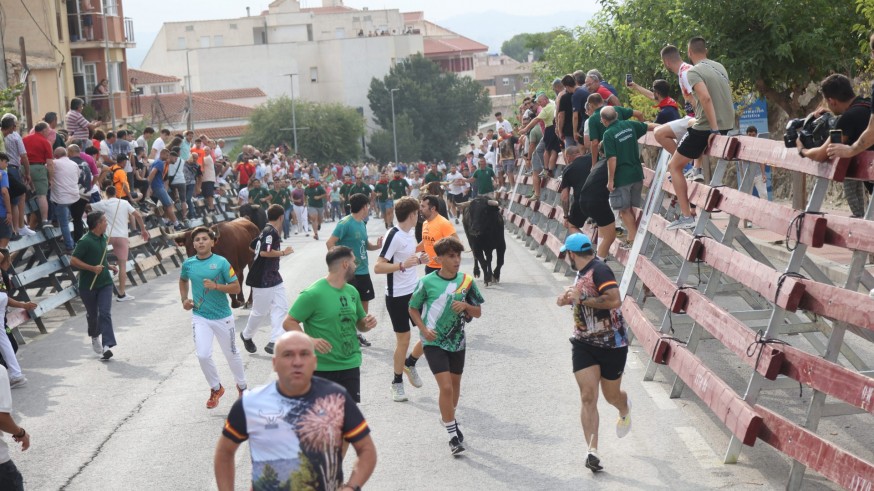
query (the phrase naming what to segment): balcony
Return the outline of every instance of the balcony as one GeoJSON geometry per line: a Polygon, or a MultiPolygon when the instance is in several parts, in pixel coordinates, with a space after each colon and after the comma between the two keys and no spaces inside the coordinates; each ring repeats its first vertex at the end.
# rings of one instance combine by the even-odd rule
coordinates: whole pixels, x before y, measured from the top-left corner
{"type": "Polygon", "coordinates": [[[123,18],[106,14],[105,19],[105,32],[104,28],[104,14],[97,12],[73,12],[68,14],[68,20],[69,38],[72,44],[71,49],[103,48],[108,41],[109,47],[135,48],[134,24],[132,18],[127,17],[123,18]]]}
{"type": "Polygon", "coordinates": [[[128,17],[124,17],[124,37],[126,42],[130,44],[135,44],[134,27],[133,20],[128,17]]]}

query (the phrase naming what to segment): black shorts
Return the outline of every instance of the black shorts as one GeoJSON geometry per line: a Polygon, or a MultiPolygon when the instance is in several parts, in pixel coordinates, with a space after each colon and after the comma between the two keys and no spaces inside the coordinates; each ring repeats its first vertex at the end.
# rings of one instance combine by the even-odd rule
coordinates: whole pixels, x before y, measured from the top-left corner
{"type": "Polygon", "coordinates": [[[315,371],[313,375],[336,383],[346,389],[356,403],[360,403],[360,368],[354,368],[345,370],[331,371],[315,371]]]}
{"type": "Polygon", "coordinates": [[[463,194],[455,194],[449,193],[449,197],[451,202],[458,204],[465,203],[467,200],[466,196],[462,193],[463,194]]]}
{"type": "Polygon", "coordinates": [[[203,181],[201,184],[201,193],[203,197],[213,197],[215,190],[215,181],[203,181]]]}
{"type": "MultiPolygon", "coordinates": [[[[707,148],[711,134],[709,130],[700,130],[689,128],[679,142],[677,151],[683,156],[692,159],[698,159],[704,153],[707,148]]],[[[729,130],[719,130],[720,135],[726,135],[729,130]]]]}
{"type": "Polygon", "coordinates": [[[412,321],[409,315],[409,304],[412,294],[395,297],[386,296],[385,299],[386,308],[390,318],[394,332],[399,333],[406,333],[410,331],[412,321]]]}
{"type": "Polygon", "coordinates": [[[577,372],[586,368],[597,365],[600,366],[601,374],[601,378],[608,380],[617,380],[622,376],[625,367],[628,351],[628,347],[614,348],[606,348],[598,347],[575,339],[571,339],[573,372],[577,372]]]}
{"type": "Polygon", "coordinates": [[[555,132],[555,126],[551,125],[546,127],[543,132],[543,136],[544,148],[547,151],[552,151],[556,152],[561,151],[561,141],[558,137],[555,132]]]}
{"type": "Polygon", "coordinates": [[[423,346],[424,354],[431,370],[434,375],[448,371],[448,372],[459,375],[463,373],[465,358],[465,354],[466,350],[462,350],[455,352],[446,351],[436,346],[423,346]]]}
{"type": "Polygon", "coordinates": [[[571,205],[571,209],[567,219],[570,224],[579,229],[581,229],[585,223],[588,217],[582,210],[579,204],[575,203],[571,205]]]}
{"type": "Polygon", "coordinates": [[[375,297],[374,289],[371,278],[369,274],[363,275],[355,275],[353,279],[350,283],[354,286],[359,293],[361,301],[369,301],[374,299],[375,297]]]}

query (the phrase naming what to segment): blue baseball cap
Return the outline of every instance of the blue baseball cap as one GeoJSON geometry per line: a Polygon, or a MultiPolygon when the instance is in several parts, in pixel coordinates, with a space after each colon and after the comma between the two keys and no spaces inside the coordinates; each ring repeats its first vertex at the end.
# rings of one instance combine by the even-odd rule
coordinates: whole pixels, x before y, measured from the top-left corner
{"type": "Polygon", "coordinates": [[[567,237],[563,246],[560,248],[560,252],[565,252],[569,251],[574,252],[588,252],[593,250],[591,241],[587,235],[582,233],[575,233],[567,237]]]}

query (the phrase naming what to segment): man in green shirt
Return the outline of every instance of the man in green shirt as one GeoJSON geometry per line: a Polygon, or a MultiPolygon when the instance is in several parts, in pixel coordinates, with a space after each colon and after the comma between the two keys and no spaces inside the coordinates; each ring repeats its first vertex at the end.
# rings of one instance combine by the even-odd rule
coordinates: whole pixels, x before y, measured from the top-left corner
{"type": "Polygon", "coordinates": [[[340,215],[345,216],[350,213],[349,208],[349,198],[351,194],[351,190],[353,186],[352,180],[350,176],[344,176],[344,182],[340,188],[340,192],[341,204],[343,212],[340,215]]]}
{"type": "Polygon", "coordinates": [[[313,229],[313,238],[318,241],[319,238],[318,233],[323,217],[325,199],[327,196],[327,192],[321,185],[318,179],[314,179],[305,189],[305,194],[307,198],[307,205],[310,225],[313,229]]]}
{"type": "Polygon", "coordinates": [[[430,170],[424,177],[424,184],[426,185],[432,182],[440,182],[444,179],[442,175],[438,169],[438,164],[433,163],[430,170]]]}
{"type": "Polygon", "coordinates": [[[88,213],[86,220],[89,230],[77,243],[72,254],[71,266],[80,270],[78,285],[79,293],[86,310],[88,334],[91,338],[93,350],[106,362],[114,355],[110,349],[116,345],[111,315],[111,309],[113,293],[113,282],[108,270],[118,272],[114,266],[109,266],[106,258],[107,240],[105,234],[108,220],[102,211],[88,213]]]}
{"type": "Polygon", "coordinates": [[[470,182],[475,183],[477,191],[477,196],[481,196],[494,197],[495,188],[494,183],[496,176],[493,170],[487,166],[485,158],[480,155],[477,169],[468,180],[470,182]]]}
{"type": "Polygon", "coordinates": [[[271,204],[278,204],[284,209],[284,218],[282,226],[283,238],[288,239],[290,235],[291,224],[290,221],[290,215],[292,210],[291,197],[291,192],[288,188],[287,183],[279,178],[277,178],[273,181],[274,187],[270,192],[271,200],[271,204]]]}
{"type": "Polygon", "coordinates": [[[344,387],[356,402],[360,402],[360,380],[361,352],[356,337],[357,332],[367,332],[376,326],[377,322],[375,317],[366,313],[357,289],[348,282],[355,278],[356,259],[351,248],[343,246],[329,248],[326,258],[328,273],[326,277],[317,281],[301,292],[289,311],[282,327],[287,331],[303,331],[312,338],[316,350],[317,366],[314,375],[330,380],[344,387]]]}
{"type": "Polygon", "coordinates": [[[248,199],[250,204],[255,205],[259,205],[266,210],[266,207],[269,206],[270,194],[266,189],[261,186],[261,181],[257,178],[253,178],[250,182],[249,195],[248,199]]]}
{"type": "MultiPolygon", "coordinates": [[[[371,188],[363,182],[363,178],[360,174],[356,175],[355,182],[349,189],[348,196],[350,197],[355,194],[362,194],[366,196],[369,200],[371,196],[372,192],[371,188]]],[[[347,203],[349,202],[347,198],[347,203]]]]}
{"type": "Polygon", "coordinates": [[[641,207],[641,195],[644,176],[639,153],[638,139],[657,126],[653,123],[648,124],[636,121],[619,120],[619,107],[606,106],[600,110],[599,117],[605,129],[602,136],[605,155],[607,159],[609,203],[612,210],[617,211],[628,233],[626,240],[622,247],[628,249],[633,243],[638,229],[632,207],[641,207]]]}
{"type": "Polygon", "coordinates": [[[588,125],[591,144],[591,149],[594,161],[600,160],[599,155],[601,142],[603,139],[603,134],[606,128],[601,121],[600,112],[604,107],[615,107],[619,120],[627,120],[633,117],[643,122],[643,116],[641,112],[636,110],[619,106],[608,106],[600,94],[595,93],[590,95],[587,100],[593,112],[590,117],[588,125]]]}

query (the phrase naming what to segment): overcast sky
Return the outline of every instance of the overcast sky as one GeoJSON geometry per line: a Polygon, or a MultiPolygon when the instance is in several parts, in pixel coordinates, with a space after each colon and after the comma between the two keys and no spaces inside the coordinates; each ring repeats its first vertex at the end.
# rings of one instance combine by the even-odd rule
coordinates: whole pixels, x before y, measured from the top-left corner
{"type": "MultiPolygon", "coordinates": [[[[489,22],[489,16],[482,14],[486,11],[499,10],[503,13],[518,15],[536,15],[544,18],[561,13],[562,24],[580,23],[599,8],[597,0],[577,0],[573,2],[545,2],[525,0],[502,0],[493,3],[464,0],[372,0],[345,0],[344,5],[355,8],[386,9],[396,8],[402,11],[424,11],[426,19],[439,23],[445,20],[467,15],[483,17],[483,37],[488,41],[497,37],[508,39],[519,32],[507,32],[504,37],[501,27],[489,22]],[[580,17],[574,18],[577,11],[580,17]],[[564,19],[573,19],[568,22],[564,19]]],[[[138,66],[164,22],[177,21],[217,19],[241,17],[246,15],[246,6],[250,6],[252,15],[257,15],[266,10],[271,0],[212,0],[206,1],[152,0],[126,0],[123,5],[124,15],[133,19],[137,45],[137,49],[129,51],[128,57],[132,67],[138,66]]],[[[322,5],[322,0],[302,0],[302,7],[318,7],[322,5]]],[[[475,33],[461,33],[476,39],[475,33]]]]}

